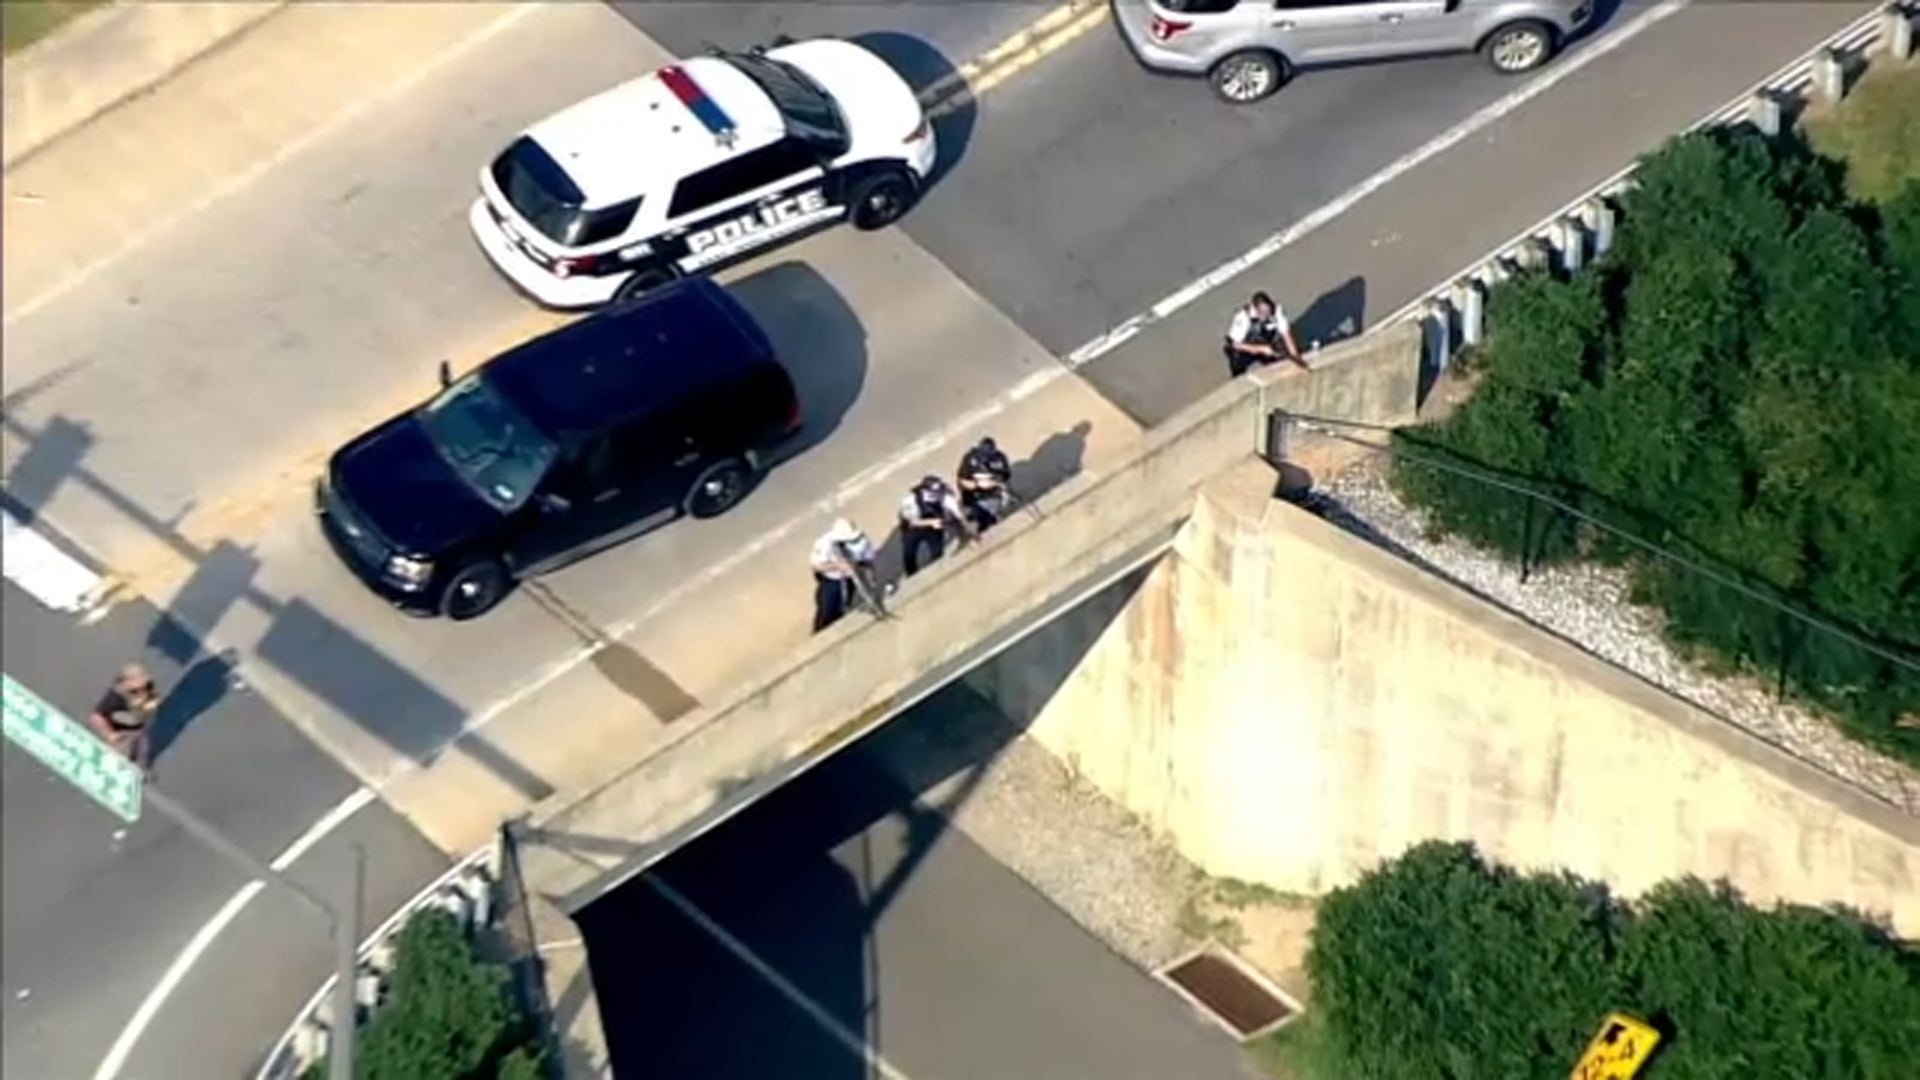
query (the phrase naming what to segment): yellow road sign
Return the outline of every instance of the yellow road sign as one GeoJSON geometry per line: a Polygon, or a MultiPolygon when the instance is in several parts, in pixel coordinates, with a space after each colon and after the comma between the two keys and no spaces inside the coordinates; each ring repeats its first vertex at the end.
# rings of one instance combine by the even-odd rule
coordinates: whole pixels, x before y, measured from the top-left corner
{"type": "Polygon", "coordinates": [[[1621,1013],[1610,1013],[1571,1074],[1571,1080],[1632,1080],[1652,1054],[1661,1037],[1659,1032],[1644,1022],[1621,1013]]]}

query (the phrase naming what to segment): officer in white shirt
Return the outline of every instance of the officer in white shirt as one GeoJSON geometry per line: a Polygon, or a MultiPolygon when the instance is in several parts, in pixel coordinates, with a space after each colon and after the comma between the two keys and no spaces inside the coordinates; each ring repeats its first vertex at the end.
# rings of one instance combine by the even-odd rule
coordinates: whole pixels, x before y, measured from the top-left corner
{"type": "Polygon", "coordinates": [[[870,538],[849,520],[840,517],[813,545],[810,561],[816,586],[813,630],[817,633],[843,616],[850,607],[857,588],[854,578],[856,573],[871,574],[875,548],[870,538]]]}
{"type": "Polygon", "coordinates": [[[1267,292],[1254,293],[1248,304],[1233,315],[1226,334],[1224,350],[1232,377],[1237,378],[1254,366],[1286,358],[1304,369],[1308,369],[1284,312],[1267,292]]]}

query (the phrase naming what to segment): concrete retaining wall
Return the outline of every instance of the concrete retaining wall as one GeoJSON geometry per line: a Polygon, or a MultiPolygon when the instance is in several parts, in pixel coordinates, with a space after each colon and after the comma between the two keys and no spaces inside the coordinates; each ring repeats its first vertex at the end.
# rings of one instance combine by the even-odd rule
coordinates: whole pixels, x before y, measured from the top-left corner
{"type": "Polygon", "coordinates": [[[1104,625],[1055,624],[969,677],[1017,718],[1032,718],[1031,734],[1104,792],[1141,817],[1205,870],[1299,893],[1323,893],[1426,837],[1473,839],[1494,857],[1520,866],[1567,869],[1608,881],[1628,895],[1681,874],[1728,879],[1757,901],[1839,902],[1884,915],[1907,936],[1920,936],[1920,823],[1735,728],[1272,496],[1273,472],[1256,462],[1208,488],[1178,539],[1118,617],[1104,625]]]}
{"type": "Polygon", "coordinates": [[[4,130],[0,137],[6,167],[124,100],[148,90],[206,52],[221,45],[285,6],[286,0],[223,0],[216,2],[168,2],[145,0],[118,4],[87,14],[8,61],[0,75],[0,93],[4,93],[4,130]]]}

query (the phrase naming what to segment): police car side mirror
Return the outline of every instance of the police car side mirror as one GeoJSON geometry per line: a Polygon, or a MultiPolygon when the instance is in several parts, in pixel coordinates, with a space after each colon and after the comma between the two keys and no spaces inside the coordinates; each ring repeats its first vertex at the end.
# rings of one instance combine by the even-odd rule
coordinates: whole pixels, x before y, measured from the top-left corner
{"type": "Polygon", "coordinates": [[[452,385],[453,379],[450,362],[444,359],[439,363],[438,376],[440,386],[444,389],[452,385]]]}

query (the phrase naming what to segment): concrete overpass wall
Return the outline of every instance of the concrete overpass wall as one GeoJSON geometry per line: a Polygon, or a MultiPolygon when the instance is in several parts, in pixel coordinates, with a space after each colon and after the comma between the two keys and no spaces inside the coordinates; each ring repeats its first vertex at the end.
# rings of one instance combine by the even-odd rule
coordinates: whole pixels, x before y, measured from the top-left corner
{"type": "Polygon", "coordinates": [[[1253,461],[1207,488],[1173,546],[1117,618],[1103,625],[1052,624],[968,677],[1017,718],[1032,718],[1031,735],[1169,838],[1204,870],[1302,893],[1323,893],[1424,838],[1472,838],[1494,857],[1526,867],[1563,867],[1610,882],[1629,895],[1679,874],[1729,879],[1756,901],[1840,902],[1885,915],[1908,937],[1920,937],[1920,823],[1711,716],[1272,496],[1273,472],[1253,461]]]}

